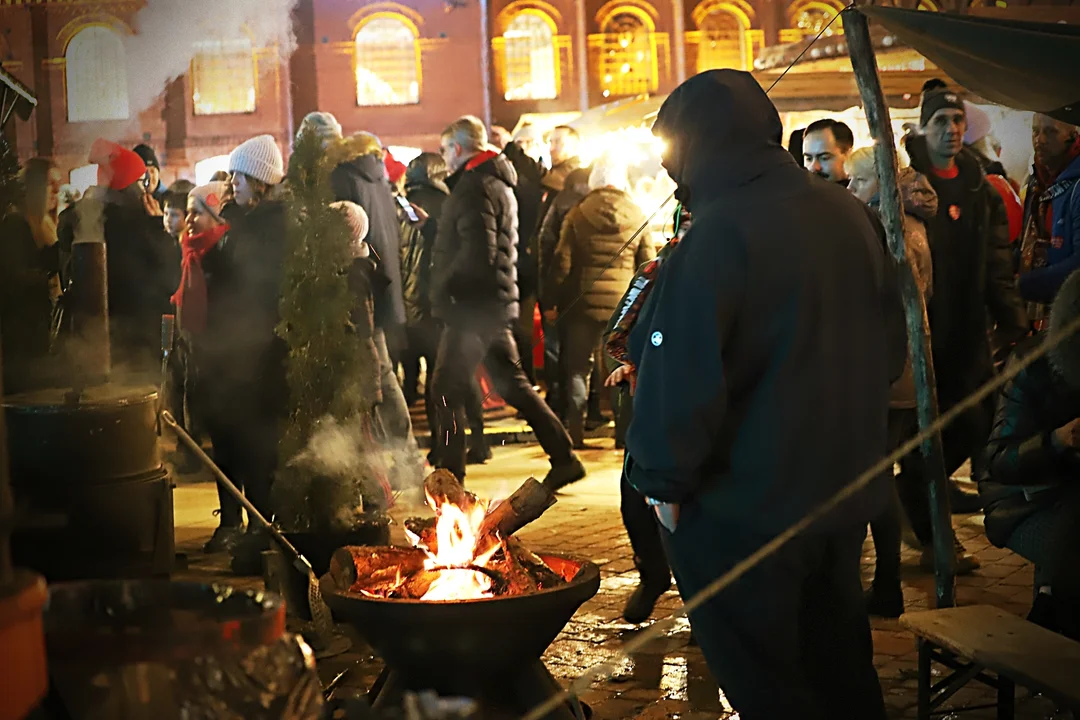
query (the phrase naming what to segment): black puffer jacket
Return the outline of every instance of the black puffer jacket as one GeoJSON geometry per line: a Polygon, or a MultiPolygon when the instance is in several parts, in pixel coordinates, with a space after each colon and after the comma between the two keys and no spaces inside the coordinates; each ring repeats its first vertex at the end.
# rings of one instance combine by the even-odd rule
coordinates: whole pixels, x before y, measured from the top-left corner
{"type": "Polygon", "coordinates": [[[406,186],[406,196],[409,202],[422,209],[429,217],[417,232],[406,219],[401,228],[409,240],[402,248],[402,282],[407,324],[411,326],[422,324],[431,317],[430,295],[432,254],[443,206],[448,196],[444,184],[440,182],[441,187],[431,184],[412,184],[406,186]]]}
{"type": "Polygon", "coordinates": [[[517,179],[515,170],[506,156],[487,151],[479,154],[447,180],[452,192],[444,204],[432,257],[432,277],[431,300],[434,317],[455,324],[479,324],[504,323],[516,320],[519,314],[519,294],[516,271],[518,230],[517,205],[513,190],[517,179]]]}
{"type": "MultiPolygon", "coordinates": [[[[868,209],[846,190],[804,171],[781,144],[782,124],[775,108],[750,73],[714,69],[687,80],[667,98],[652,129],[669,143],[665,166],[694,217],[690,230],[664,262],[629,338],[630,356],[638,370],[633,421],[626,438],[630,483],[646,497],[684,504],[677,532],[703,545],[726,533],[774,534],[795,523],[875,463],[886,452],[889,385],[901,375],[906,358],[906,334],[895,266],[886,252],[883,231],[868,209]],[[780,198],[785,212],[775,212],[780,198]]],[[[885,474],[813,529],[818,532],[864,525],[879,511],[889,489],[885,474]]]]}
{"type": "MultiPolygon", "coordinates": [[[[943,407],[948,408],[977,388],[993,374],[993,363],[987,329],[987,311],[996,328],[997,345],[1009,348],[1029,332],[1026,316],[1015,282],[1006,211],[1000,195],[986,180],[984,172],[971,152],[963,152],[956,158],[959,172],[968,189],[966,201],[960,208],[960,218],[967,230],[963,246],[952,246],[950,228],[953,223],[948,203],[941,202],[929,229],[934,276],[933,294],[928,309],[939,394],[943,407]]],[[[908,138],[906,145],[914,169],[927,177],[941,197],[941,180],[934,174],[924,137],[908,138]]]]}
{"type": "Polygon", "coordinates": [[[517,142],[509,142],[503,150],[503,154],[513,166],[518,179],[514,189],[514,194],[518,204],[518,231],[519,237],[517,250],[518,280],[522,296],[526,298],[537,294],[539,279],[537,254],[531,246],[534,236],[542,219],[540,214],[544,191],[542,182],[547,172],[546,168],[538,161],[527,155],[517,142]]]}
{"type": "Polygon", "coordinates": [[[557,193],[548,207],[545,215],[541,220],[537,243],[538,247],[539,267],[541,285],[540,294],[545,295],[544,283],[549,276],[556,247],[559,241],[566,216],[589,192],[589,179],[591,168],[577,168],[566,177],[562,190],[557,193]]]}
{"type": "Polygon", "coordinates": [[[656,256],[649,232],[641,232],[630,247],[622,248],[645,222],[645,216],[627,192],[613,188],[599,188],[591,192],[566,216],[560,240],[555,249],[550,273],[542,285],[545,291],[541,299],[545,307],[558,308],[560,314],[569,317],[584,317],[602,323],[607,321],[615,311],[638,266],[656,256]]]}
{"type": "Polygon", "coordinates": [[[370,152],[338,165],[331,173],[331,185],[337,200],[351,201],[362,207],[368,215],[370,225],[367,242],[377,255],[378,272],[385,276],[388,283],[385,290],[375,296],[375,321],[378,328],[387,329],[404,324],[406,320],[402,288],[400,248],[400,229],[396,206],[382,158],[370,152]]]}
{"type": "Polygon", "coordinates": [[[276,334],[285,250],[286,217],[283,202],[268,197],[245,214],[232,207],[226,213],[231,225],[224,238],[203,260],[208,295],[207,328],[201,339],[200,378],[212,413],[257,412],[278,416],[284,412],[287,401],[285,362],[288,352],[285,342],[276,334]]]}

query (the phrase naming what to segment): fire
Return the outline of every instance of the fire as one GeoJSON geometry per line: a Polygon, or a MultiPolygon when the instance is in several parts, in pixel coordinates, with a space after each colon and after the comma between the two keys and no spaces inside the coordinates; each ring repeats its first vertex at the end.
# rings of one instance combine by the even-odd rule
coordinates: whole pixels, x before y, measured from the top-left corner
{"type": "Polygon", "coordinates": [[[425,569],[440,572],[421,599],[427,601],[453,601],[492,597],[492,578],[476,568],[485,568],[502,545],[498,538],[481,540],[480,529],[489,507],[486,501],[476,499],[462,506],[447,501],[437,502],[430,493],[426,493],[428,505],[436,512],[435,538],[437,543],[434,551],[426,546],[416,534],[406,531],[410,543],[426,552],[425,569]]]}

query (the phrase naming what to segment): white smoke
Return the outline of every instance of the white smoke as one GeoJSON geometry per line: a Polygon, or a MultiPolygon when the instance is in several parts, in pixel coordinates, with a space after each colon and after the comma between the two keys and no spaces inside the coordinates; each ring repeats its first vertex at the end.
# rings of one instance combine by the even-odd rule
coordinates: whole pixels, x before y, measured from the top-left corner
{"type": "Polygon", "coordinates": [[[147,4],[135,17],[135,34],[125,39],[130,103],[133,115],[150,108],[171,82],[189,71],[190,64],[196,54],[196,43],[210,41],[231,41],[250,36],[255,49],[277,47],[280,62],[286,60],[296,47],[291,22],[291,12],[297,0],[147,0],[147,4]]]}

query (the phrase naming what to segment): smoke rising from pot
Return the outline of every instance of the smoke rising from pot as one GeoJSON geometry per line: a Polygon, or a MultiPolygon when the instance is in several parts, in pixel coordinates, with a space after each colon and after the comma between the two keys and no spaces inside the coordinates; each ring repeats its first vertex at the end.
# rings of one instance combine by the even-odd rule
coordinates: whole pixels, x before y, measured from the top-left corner
{"type": "Polygon", "coordinates": [[[135,17],[135,34],[124,39],[128,74],[129,100],[133,116],[151,107],[172,81],[188,72],[199,49],[198,43],[224,42],[250,38],[254,49],[276,47],[281,61],[288,58],[295,48],[295,38],[292,31],[291,12],[297,0],[153,0],[148,0],[146,5],[135,17]]]}

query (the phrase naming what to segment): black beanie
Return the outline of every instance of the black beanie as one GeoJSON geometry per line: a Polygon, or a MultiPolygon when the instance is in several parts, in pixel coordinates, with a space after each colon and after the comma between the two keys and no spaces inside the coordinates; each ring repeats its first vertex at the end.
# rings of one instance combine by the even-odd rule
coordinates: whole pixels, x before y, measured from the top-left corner
{"type": "Polygon", "coordinates": [[[146,166],[160,169],[160,165],[155,152],[149,145],[143,144],[139,144],[132,149],[143,161],[146,166]]]}
{"type": "Polygon", "coordinates": [[[965,107],[961,98],[954,92],[946,88],[937,88],[929,91],[923,96],[920,115],[920,126],[925,128],[936,112],[943,109],[953,109],[965,112],[965,107]]]}

